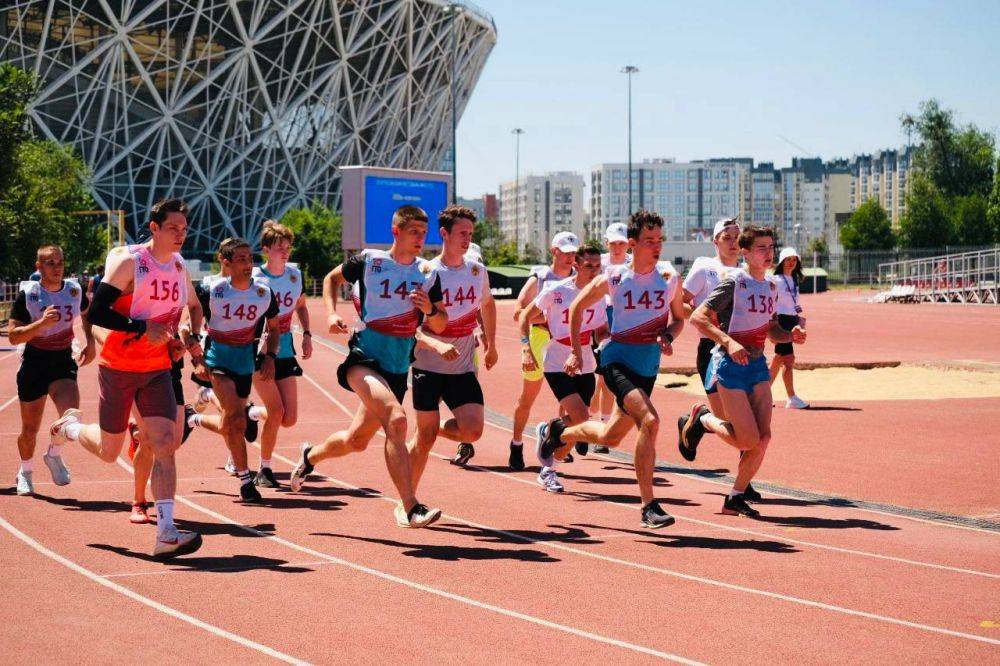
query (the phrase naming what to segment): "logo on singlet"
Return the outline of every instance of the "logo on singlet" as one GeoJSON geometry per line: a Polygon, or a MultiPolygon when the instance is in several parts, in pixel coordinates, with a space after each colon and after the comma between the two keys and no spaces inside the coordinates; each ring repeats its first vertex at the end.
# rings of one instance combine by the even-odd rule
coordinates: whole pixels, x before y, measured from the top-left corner
{"type": "Polygon", "coordinates": [[[70,289],[70,296],[76,298],[79,294],[79,290],[74,287],[70,289]]]}
{"type": "Polygon", "coordinates": [[[562,295],[561,293],[556,293],[554,296],[554,302],[558,304],[562,304],[563,300],[562,295]]]}
{"type": "Polygon", "coordinates": [[[622,278],[620,275],[616,275],[611,278],[611,284],[615,286],[619,286],[621,284],[622,278]]]}
{"type": "Polygon", "coordinates": [[[739,288],[743,289],[747,289],[747,285],[746,280],[741,278],[739,281],[739,288]]]}
{"type": "Polygon", "coordinates": [[[150,271],[144,259],[139,261],[138,270],[137,268],[139,274],[146,274],[150,271]]]}
{"type": "Polygon", "coordinates": [[[293,274],[290,275],[290,280],[293,284],[297,282],[297,276],[293,274]]]}
{"type": "Polygon", "coordinates": [[[183,268],[180,262],[179,261],[175,261],[175,269],[179,272],[183,270],[183,268]]]}
{"type": "Polygon", "coordinates": [[[224,294],[224,285],[218,285],[213,291],[213,295],[221,298],[224,294]]]}
{"type": "Polygon", "coordinates": [[[372,273],[381,273],[382,267],[382,258],[375,258],[372,263],[371,268],[372,273]]]}
{"type": "Polygon", "coordinates": [[[475,265],[473,265],[471,269],[471,272],[473,276],[478,276],[480,271],[479,272],[479,267],[475,265]]]}
{"type": "Polygon", "coordinates": [[[257,290],[257,295],[260,297],[264,296],[266,290],[262,287],[258,287],[257,290]]]}
{"type": "Polygon", "coordinates": [[[29,296],[29,300],[35,302],[39,301],[39,296],[38,294],[33,292],[29,296]]]}

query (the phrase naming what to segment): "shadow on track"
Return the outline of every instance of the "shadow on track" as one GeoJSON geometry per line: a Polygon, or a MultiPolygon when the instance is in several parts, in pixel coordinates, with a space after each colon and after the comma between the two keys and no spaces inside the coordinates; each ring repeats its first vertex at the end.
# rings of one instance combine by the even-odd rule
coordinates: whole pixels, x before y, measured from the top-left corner
{"type": "MultiPolygon", "coordinates": [[[[234,555],[232,556],[191,556],[179,558],[167,562],[165,571],[191,571],[217,573],[232,573],[262,569],[286,573],[305,573],[315,570],[304,566],[285,566],[289,563],[285,560],[249,555],[234,555]]],[[[88,544],[89,547],[109,552],[139,560],[165,564],[148,553],[133,551],[124,547],[105,544],[88,544]]]]}
{"type": "Polygon", "coordinates": [[[555,542],[582,545],[603,543],[603,541],[590,536],[589,533],[578,527],[569,527],[558,525],[548,525],[553,531],[546,531],[515,529],[503,530],[509,534],[502,534],[491,530],[470,525],[450,523],[439,524],[427,528],[435,532],[445,532],[472,537],[479,541],[491,543],[514,544],[523,544],[528,540],[540,542],[555,542]]]}
{"type": "Polygon", "coordinates": [[[763,552],[787,554],[801,552],[791,544],[776,541],[753,539],[735,539],[682,535],[673,533],[647,530],[637,530],[588,524],[574,524],[582,527],[597,530],[606,530],[635,535],[646,539],[636,541],[672,548],[697,548],[715,550],[751,550],[763,552]]]}
{"type": "Polygon", "coordinates": [[[311,535],[359,541],[403,549],[402,555],[410,557],[449,561],[471,560],[476,561],[503,560],[550,563],[561,561],[544,552],[530,549],[503,549],[410,543],[389,539],[322,532],[318,532],[311,535]]]}

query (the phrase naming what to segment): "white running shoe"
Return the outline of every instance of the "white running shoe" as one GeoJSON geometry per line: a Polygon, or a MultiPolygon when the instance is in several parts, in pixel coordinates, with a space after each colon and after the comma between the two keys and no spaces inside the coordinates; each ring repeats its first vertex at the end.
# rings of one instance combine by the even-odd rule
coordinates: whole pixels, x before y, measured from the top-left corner
{"type": "Polygon", "coordinates": [[[202,539],[200,534],[176,529],[162,537],[158,534],[152,557],[159,559],[167,559],[195,552],[202,546],[202,539]]]}
{"type": "Polygon", "coordinates": [[[64,486],[70,484],[71,480],[70,472],[60,456],[51,456],[47,453],[43,455],[43,460],[49,469],[54,483],[59,486],[64,486]]]}
{"type": "Polygon", "coordinates": [[[537,478],[538,483],[548,492],[556,493],[560,493],[564,491],[564,487],[559,480],[555,470],[548,468],[543,468],[542,472],[540,472],[537,478]]]}
{"type": "Polygon", "coordinates": [[[233,461],[230,457],[224,465],[224,470],[228,475],[233,476],[237,476],[237,470],[233,461]]]}
{"type": "Polygon", "coordinates": [[[805,409],[809,408],[809,404],[797,396],[793,395],[794,396],[789,397],[786,403],[786,408],[791,409],[805,409]]]}
{"type": "Polygon", "coordinates": [[[248,418],[256,422],[267,420],[267,411],[265,407],[256,405],[249,408],[247,415],[248,418]]]}
{"type": "Polygon", "coordinates": [[[299,492],[306,478],[314,469],[312,465],[307,462],[306,457],[308,452],[311,448],[310,442],[303,442],[300,446],[300,459],[289,477],[290,487],[293,492],[299,492]]]}
{"type": "Polygon", "coordinates": [[[16,479],[16,494],[20,496],[32,495],[34,492],[32,476],[33,472],[27,471],[19,470],[16,479]]]}
{"type": "Polygon", "coordinates": [[[65,430],[66,426],[72,423],[79,423],[79,419],[81,412],[79,409],[70,408],[65,411],[62,416],[51,424],[49,429],[50,439],[50,444],[59,446],[67,443],[67,439],[65,430]]]}
{"type": "Polygon", "coordinates": [[[396,522],[399,527],[410,528],[420,528],[428,526],[439,519],[441,515],[440,509],[431,509],[419,503],[413,507],[412,516],[407,514],[402,503],[398,503],[394,510],[394,514],[396,522]]]}
{"type": "Polygon", "coordinates": [[[211,402],[212,390],[210,387],[200,387],[196,393],[196,400],[192,406],[196,413],[203,413],[211,402]]]}

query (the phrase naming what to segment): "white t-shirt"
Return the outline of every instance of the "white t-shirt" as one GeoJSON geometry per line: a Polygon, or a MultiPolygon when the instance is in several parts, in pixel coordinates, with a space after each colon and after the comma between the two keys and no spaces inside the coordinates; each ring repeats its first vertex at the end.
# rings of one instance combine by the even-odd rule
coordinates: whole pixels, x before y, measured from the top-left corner
{"type": "MultiPolygon", "coordinates": [[[[570,335],[569,312],[570,305],[580,291],[575,284],[575,277],[570,277],[558,282],[549,282],[533,302],[545,316],[551,336],[551,341],[545,350],[543,358],[543,372],[564,372],[564,365],[572,349],[570,335]]],[[[592,332],[606,324],[606,308],[599,302],[584,310],[580,336],[583,353],[581,373],[593,373],[596,368],[596,361],[590,345],[592,332]]]]}
{"type": "Polygon", "coordinates": [[[777,304],[777,313],[780,315],[800,315],[802,311],[799,301],[799,290],[798,285],[793,277],[783,274],[770,276],[770,278],[777,286],[779,297],[777,304]]]}
{"type": "Polygon", "coordinates": [[[694,296],[694,307],[698,307],[727,275],[738,267],[725,267],[717,257],[699,257],[694,262],[688,274],[683,283],[683,288],[694,296]]]}

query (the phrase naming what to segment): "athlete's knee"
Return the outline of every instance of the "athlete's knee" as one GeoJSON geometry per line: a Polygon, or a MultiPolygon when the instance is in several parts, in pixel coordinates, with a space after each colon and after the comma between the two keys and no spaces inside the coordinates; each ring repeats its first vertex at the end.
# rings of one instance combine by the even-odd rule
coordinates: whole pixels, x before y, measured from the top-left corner
{"type": "Polygon", "coordinates": [[[658,432],[659,424],[659,419],[657,414],[653,411],[649,411],[640,418],[638,425],[640,432],[648,438],[655,438],[658,432]]]}
{"type": "Polygon", "coordinates": [[[388,417],[384,425],[387,436],[394,441],[405,441],[407,428],[407,418],[405,412],[400,408],[393,408],[388,417]]]}
{"type": "Polygon", "coordinates": [[[346,444],[353,452],[357,453],[366,450],[371,438],[366,436],[362,433],[353,430],[346,439],[346,444]]]}
{"type": "Polygon", "coordinates": [[[246,417],[242,411],[236,414],[226,415],[224,422],[224,427],[227,433],[232,437],[243,438],[246,428],[246,417]]]}
{"type": "Polygon", "coordinates": [[[31,423],[29,424],[22,424],[19,437],[22,438],[36,438],[40,429],[40,423],[31,423]]]}
{"type": "Polygon", "coordinates": [[[267,420],[270,422],[280,424],[287,427],[285,423],[286,412],[283,406],[279,403],[267,408],[267,420]]]}
{"type": "Polygon", "coordinates": [[[284,409],[283,414],[280,421],[282,427],[289,428],[293,426],[297,423],[297,410],[288,409],[284,409]]]}
{"type": "Polygon", "coordinates": [[[761,434],[757,446],[762,452],[766,450],[770,441],[771,437],[771,432],[765,432],[761,434]]]}
{"type": "Polygon", "coordinates": [[[120,447],[116,446],[109,446],[103,443],[98,452],[98,458],[106,463],[113,463],[117,459],[120,452],[120,447]]]}
{"type": "Polygon", "coordinates": [[[464,441],[471,442],[477,441],[482,437],[484,426],[481,421],[470,421],[466,422],[458,422],[460,435],[464,441]]]}
{"type": "Polygon", "coordinates": [[[756,431],[748,432],[736,432],[735,437],[735,441],[737,448],[743,451],[749,451],[758,447],[761,442],[761,438],[756,431]]]}
{"type": "Polygon", "coordinates": [[[417,443],[422,446],[427,445],[432,445],[438,436],[440,428],[439,424],[436,422],[417,427],[416,438],[417,443]]]}

